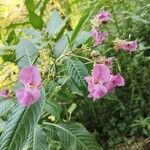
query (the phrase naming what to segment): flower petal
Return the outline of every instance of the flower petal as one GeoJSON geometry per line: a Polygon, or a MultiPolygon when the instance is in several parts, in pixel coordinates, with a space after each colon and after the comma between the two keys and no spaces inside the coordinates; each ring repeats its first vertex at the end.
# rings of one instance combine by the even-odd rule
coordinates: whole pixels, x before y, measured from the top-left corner
{"type": "Polygon", "coordinates": [[[19,81],[26,85],[30,84],[29,85],[37,86],[38,87],[41,83],[41,76],[39,70],[36,66],[29,66],[22,68],[19,74],[19,81]]]}
{"type": "Polygon", "coordinates": [[[117,85],[118,86],[124,86],[125,84],[124,78],[119,74],[117,76],[116,74],[113,78],[113,83],[117,85]]]}
{"type": "Polygon", "coordinates": [[[105,85],[107,88],[109,92],[113,92],[114,91],[116,86],[124,86],[125,82],[123,77],[119,74],[117,75],[111,75],[109,79],[105,84],[105,85]]]}
{"type": "Polygon", "coordinates": [[[102,85],[98,86],[100,85],[96,85],[92,93],[90,93],[92,96],[94,101],[95,100],[101,98],[107,93],[107,88],[104,86],[102,85]]]}
{"type": "Polygon", "coordinates": [[[104,64],[95,64],[95,65],[92,72],[92,76],[94,79],[95,83],[97,83],[101,81],[101,82],[105,82],[109,79],[110,75],[110,69],[108,68],[109,67],[104,64]]]}
{"type": "Polygon", "coordinates": [[[111,17],[110,13],[107,12],[103,10],[101,10],[97,16],[100,22],[103,23],[107,23],[111,18],[111,17]]]}
{"type": "Polygon", "coordinates": [[[16,96],[20,104],[24,106],[29,106],[33,104],[33,103],[37,101],[40,96],[40,90],[36,89],[33,89],[24,88],[16,90],[16,96]]]}
{"type": "Polygon", "coordinates": [[[108,36],[108,33],[106,32],[100,32],[96,30],[98,29],[93,29],[92,31],[92,35],[95,41],[94,46],[97,46],[103,44],[103,43],[105,40],[106,36],[108,36]]]}

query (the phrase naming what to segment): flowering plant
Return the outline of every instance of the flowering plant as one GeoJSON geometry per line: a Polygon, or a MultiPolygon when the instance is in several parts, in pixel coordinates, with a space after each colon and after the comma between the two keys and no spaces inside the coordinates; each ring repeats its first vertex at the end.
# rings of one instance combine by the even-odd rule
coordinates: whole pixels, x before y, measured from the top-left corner
{"type": "MultiPolygon", "coordinates": [[[[103,101],[103,98],[109,94],[113,95],[115,91],[119,87],[125,86],[124,74],[119,67],[115,65],[116,58],[113,56],[106,55],[106,53],[102,53],[102,46],[107,43],[107,39],[111,33],[104,31],[104,27],[112,21],[111,14],[103,9],[99,13],[93,17],[92,16],[94,8],[91,10],[87,10],[85,15],[81,17],[75,29],[71,31],[66,26],[68,22],[67,18],[63,19],[58,11],[54,10],[52,12],[51,17],[45,27],[39,26],[33,26],[41,30],[36,30],[32,28],[28,28],[23,31],[27,38],[21,37],[15,48],[15,52],[18,66],[20,70],[18,74],[18,81],[14,87],[14,90],[11,94],[6,87],[1,90],[0,95],[3,99],[3,101],[10,102],[11,100],[6,100],[13,97],[15,100],[11,107],[13,111],[2,134],[1,141],[1,149],[9,149],[18,150],[26,147],[36,149],[36,146],[39,145],[38,140],[41,142],[40,149],[48,149],[50,144],[56,140],[61,147],[62,148],[75,150],[86,149],[90,150],[92,149],[99,150],[101,147],[91,133],[90,133],[80,124],[71,122],[71,116],[77,106],[74,101],[83,101],[92,105],[93,101],[103,101]],[[91,31],[87,31],[83,30],[86,24],[90,22],[89,18],[91,18],[91,31]],[[42,55],[47,56],[46,60],[42,60],[42,55]],[[22,133],[20,138],[19,131],[22,133]],[[92,71],[91,75],[88,73],[92,71]]],[[[124,53],[119,50],[127,52],[130,54],[138,49],[136,40],[132,41],[118,39],[113,41],[112,41],[115,53],[124,53]]],[[[30,15],[34,12],[29,11],[30,15]]]]}

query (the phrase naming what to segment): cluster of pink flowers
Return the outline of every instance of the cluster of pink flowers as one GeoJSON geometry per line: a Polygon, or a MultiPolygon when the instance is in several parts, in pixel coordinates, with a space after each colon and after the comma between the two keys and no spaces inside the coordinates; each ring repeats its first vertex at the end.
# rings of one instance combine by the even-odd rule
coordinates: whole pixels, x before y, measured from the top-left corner
{"type": "Polygon", "coordinates": [[[7,98],[11,97],[9,95],[9,90],[7,89],[2,89],[4,90],[0,91],[0,97],[7,98]]]}
{"type": "Polygon", "coordinates": [[[25,86],[21,88],[16,90],[16,96],[20,104],[22,104],[24,106],[29,106],[31,105],[38,100],[41,94],[40,93],[40,88],[42,80],[41,77],[39,70],[36,66],[27,66],[23,68],[22,68],[19,74],[19,81],[25,86]]]}
{"type": "Polygon", "coordinates": [[[99,31],[98,29],[102,24],[106,24],[111,18],[111,17],[110,13],[107,12],[103,10],[102,9],[99,13],[99,14],[96,15],[93,20],[92,23],[93,24],[92,35],[95,41],[94,46],[98,46],[102,44],[104,44],[102,43],[106,40],[105,39],[108,35],[108,33],[106,32],[99,31]]]}
{"type": "MultiPolygon", "coordinates": [[[[88,85],[88,89],[89,93],[88,97],[93,98],[93,100],[99,99],[100,98],[104,96],[108,93],[113,92],[117,86],[124,86],[125,82],[123,77],[119,74],[114,74],[110,69],[112,64],[113,58],[114,57],[111,57],[107,59],[106,58],[99,55],[97,51],[92,51],[91,54],[92,57],[96,59],[96,63],[94,66],[92,73],[92,75],[90,76],[85,77],[85,79],[88,85]]],[[[111,18],[111,14],[103,10],[101,10],[94,18],[92,21],[92,34],[94,41],[95,41],[94,46],[98,46],[104,43],[105,39],[108,35],[108,33],[106,32],[99,31],[99,27],[100,29],[104,23],[105,25],[111,18]]],[[[137,43],[136,41],[116,40],[115,42],[114,40],[115,46],[115,50],[123,50],[129,52],[131,55],[131,52],[136,51],[137,47],[137,43]]]]}
{"type": "Polygon", "coordinates": [[[92,75],[90,76],[85,77],[85,79],[88,85],[88,89],[89,93],[88,97],[93,99],[94,100],[101,98],[107,94],[107,93],[112,92],[114,91],[115,87],[120,86],[124,86],[125,82],[124,83],[124,78],[119,74],[113,74],[109,67],[105,64],[95,64],[92,72],[92,75]]]}
{"type": "MultiPolygon", "coordinates": [[[[92,36],[94,40],[95,41],[94,46],[98,46],[104,43],[105,39],[109,34],[106,32],[99,31],[99,28],[104,24],[108,23],[109,20],[110,22],[111,17],[110,13],[103,10],[101,10],[94,18],[91,22],[92,24],[92,36]]],[[[135,41],[118,40],[117,40],[115,42],[114,40],[115,46],[115,50],[123,50],[130,53],[136,51],[137,47],[137,42],[135,41]]]]}

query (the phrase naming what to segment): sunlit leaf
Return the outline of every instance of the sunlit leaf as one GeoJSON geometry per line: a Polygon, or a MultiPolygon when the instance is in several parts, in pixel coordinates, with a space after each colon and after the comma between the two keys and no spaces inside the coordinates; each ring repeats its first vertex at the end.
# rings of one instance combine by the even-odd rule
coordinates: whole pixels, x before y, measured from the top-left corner
{"type": "Polygon", "coordinates": [[[16,48],[16,57],[19,61],[18,60],[18,65],[21,67],[23,67],[27,65],[31,65],[33,60],[35,59],[37,53],[37,49],[30,41],[23,38],[22,37],[16,48]]]}
{"type": "Polygon", "coordinates": [[[58,11],[54,10],[52,13],[50,20],[48,22],[47,26],[47,30],[49,34],[49,36],[53,37],[60,32],[63,27],[65,26],[67,19],[67,18],[63,20],[62,19],[60,13],[58,11]]]}

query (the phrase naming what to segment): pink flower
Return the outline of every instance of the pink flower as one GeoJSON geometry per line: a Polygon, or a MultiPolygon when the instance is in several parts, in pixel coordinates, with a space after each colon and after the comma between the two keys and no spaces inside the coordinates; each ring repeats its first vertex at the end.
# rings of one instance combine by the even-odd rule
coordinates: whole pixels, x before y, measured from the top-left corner
{"type": "Polygon", "coordinates": [[[0,97],[7,98],[9,98],[9,90],[7,89],[2,89],[4,90],[0,91],[0,97]]]}
{"type": "Polygon", "coordinates": [[[88,89],[89,93],[88,97],[93,98],[93,100],[95,100],[101,98],[107,94],[109,92],[113,92],[115,88],[115,87],[120,86],[124,86],[125,82],[124,84],[124,79],[120,74],[116,75],[111,74],[111,72],[108,66],[104,64],[95,64],[92,72],[92,76],[88,76],[84,78],[86,81],[88,85],[88,89]]]}
{"type": "Polygon", "coordinates": [[[122,49],[123,50],[129,52],[131,55],[131,52],[136,51],[137,47],[137,42],[136,41],[132,41],[120,40],[116,40],[115,43],[115,48],[117,51],[122,49]]]}
{"type": "Polygon", "coordinates": [[[23,88],[16,90],[16,96],[18,99],[19,103],[23,105],[24,106],[29,106],[33,104],[33,103],[37,101],[37,100],[40,96],[40,90],[39,90],[35,88],[35,89],[26,88],[23,88]]]}
{"type": "Polygon", "coordinates": [[[41,84],[42,78],[41,80],[41,76],[39,70],[36,66],[28,66],[23,68],[22,68],[19,74],[19,81],[24,84],[24,87],[20,89],[16,90],[16,96],[18,99],[19,103],[23,105],[24,106],[29,106],[31,105],[38,100],[40,96],[40,92],[39,88],[41,84]]]}
{"type": "Polygon", "coordinates": [[[36,66],[28,66],[23,68],[22,68],[19,74],[19,81],[22,83],[27,86],[36,87],[40,86],[42,78],[41,80],[41,76],[39,70],[36,66]]]}
{"type": "Polygon", "coordinates": [[[109,79],[110,73],[110,69],[104,64],[95,64],[95,65],[92,72],[92,76],[94,80],[94,83],[96,83],[100,82],[100,79],[102,83],[102,81],[105,82],[109,79]]]}
{"type": "Polygon", "coordinates": [[[101,98],[106,95],[107,91],[107,88],[105,86],[98,84],[94,84],[91,92],[90,92],[88,96],[89,98],[93,98],[93,100],[95,100],[101,98]]]}
{"type": "Polygon", "coordinates": [[[111,75],[108,81],[108,82],[105,83],[106,88],[107,86],[108,92],[113,92],[115,88],[115,87],[120,86],[124,86],[125,84],[124,78],[119,74],[117,75],[111,75]]]}
{"type": "Polygon", "coordinates": [[[103,23],[107,23],[111,18],[111,17],[110,13],[107,12],[103,10],[101,10],[98,15],[96,15],[94,19],[100,20],[98,21],[103,24],[103,23]]]}
{"type": "Polygon", "coordinates": [[[94,98],[92,99],[94,100],[98,99],[102,97],[107,93],[107,89],[104,85],[107,80],[108,80],[110,75],[110,71],[108,67],[104,64],[95,64],[95,65],[92,72],[92,76],[85,77],[85,79],[88,84],[88,89],[89,93],[88,97],[94,98]]]}
{"type": "Polygon", "coordinates": [[[105,40],[105,39],[108,35],[108,33],[106,32],[100,32],[95,29],[92,30],[92,35],[95,41],[94,46],[97,46],[102,44],[105,40]]]}

